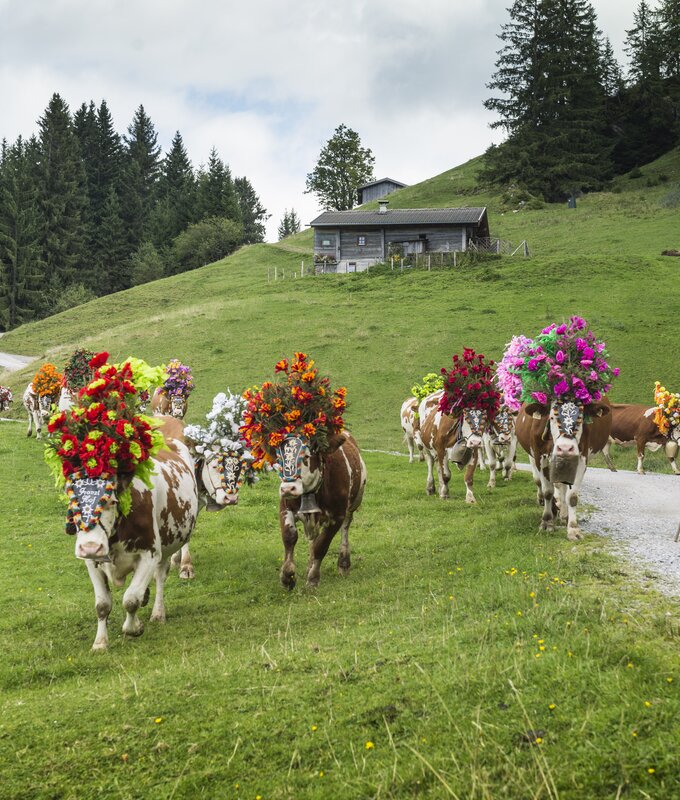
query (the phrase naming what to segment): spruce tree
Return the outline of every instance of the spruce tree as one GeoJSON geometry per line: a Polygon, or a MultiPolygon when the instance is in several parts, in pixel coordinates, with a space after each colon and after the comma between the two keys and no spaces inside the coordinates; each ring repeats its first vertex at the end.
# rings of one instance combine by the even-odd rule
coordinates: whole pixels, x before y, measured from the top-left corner
{"type": "Polygon", "coordinates": [[[122,217],[120,203],[115,188],[111,186],[102,211],[102,217],[98,230],[98,249],[96,265],[96,272],[99,277],[99,284],[97,290],[99,294],[107,294],[123,290],[131,286],[131,270],[124,233],[125,229],[122,217]]]}
{"type": "Polygon", "coordinates": [[[215,217],[226,218],[240,222],[240,211],[232,177],[229,167],[223,163],[213,146],[209,156],[207,169],[202,168],[199,172],[197,184],[197,206],[199,219],[215,217]]]}
{"type": "Polygon", "coordinates": [[[240,177],[233,182],[238,199],[243,229],[243,244],[263,242],[266,234],[265,222],[271,216],[262,205],[260,200],[249,180],[245,177],[240,177]]]}
{"type": "Polygon", "coordinates": [[[167,244],[190,224],[195,221],[196,187],[192,166],[187,154],[180,132],[177,131],[172,141],[170,150],[162,163],[157,193],[160,213],[154,217],[154,239],[158,245],[167,244]]]}
{"type": "Polygon", "coordinates": [[[39,203],[42,227],[41,235],[42,257],[45,263],[47,283],[57,289],[62,289],[71,283],[79,282],[78,270],[81,265],[83,245],[81,212],[86,202],[86,182],[79,151],[78,140],[75,134],[68,106],[58,94],[53,94],[45,112],[38,122],[40,147],[40,174],[39,203]]]}
{"type": "Polygon", "coordinates": [[[294,209],[289,212],[285,208],[283,217],[277,229],[279,241],[300,231],[300,220],[294,209]]]}
{"type": "Polygon", "coordinates": [[[124,218],[127,230],[130,249],[135,250],[149,233],[151,214],[155,199],[155,194],[160,168],[160,148],[157,142],[158,137],[151,119],[147,115],[142,104],[135,113],[132,121],[128,128],[128,135],[124,137],[125,147],[124,190],[122,194],[124,218]]]}
{"type": "Polygon", "coordinates": [[[661,64],[663,77],[672,80],[671,90],[672,95],[680,86],[680,0],[661,0],[658,13],[660,40],[663,53],[661,64]]]}

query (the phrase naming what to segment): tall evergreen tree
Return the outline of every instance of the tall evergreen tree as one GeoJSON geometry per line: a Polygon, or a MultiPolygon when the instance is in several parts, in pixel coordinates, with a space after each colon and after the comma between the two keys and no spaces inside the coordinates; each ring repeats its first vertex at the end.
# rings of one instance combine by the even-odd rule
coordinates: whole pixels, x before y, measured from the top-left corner
{"type": "Polygon", "coordinates": [[[503,96],[487,99],[485,106],[499,114],[500,119],[491,125],[505,128],[509,135],[507,142],[487,152],[484,177],[493,182],[502,183],[517,181],[550,200],[561,200],[574,191],[600,188],[611,172],[610,149],[605,133],[604,105],[605,95],[601,82],[599,35],[595,22],[595,13],[588,0],[516,0],[510,10],[511,22],[502,27],[500,38],[506,45],[500,50],[495,74],[488,88],[501,90],[503,96]]]}
{"type": "Polygon", "coordinates": [[[36,159],[37,144],[34,139],[25,144],[20,137],[12,147],[7,147],[4,141],[0,169],[0,323],[5,330],[35,318],[40,309],[42,268],[39,237],[40,230],[36,211],[37,187],[30,159],[36,159]]]}
{"type": "Polygon", "coordinates": [[[124,218],[128,232],[130,250],[136,250],[149,233],[151,214],[155,198],[155,192],[160,169],[160,148],[157,142],[158,136],[151,120],[145,111],[141,104],[135,113],[132,121],[128,128],[128,134],[125,138],[125,165],[123,201],[124,218]]]}
{"type": "Polygon", "coordinates": [[[680,88],[680,0],[661,0],[658,13],[660,39],[663,51],[662,62],[662,69],[663,77],[672,80],[673,84],[672,89],[680,88]]]}
{"type": "Polygon", "coordinates": [[[277,229],[279,240],[281,240],[300,231],[301,224],[299,217],[293,208],[290,212],[285,208],[283,217],[277,229]]]}
{"type": "Polygon", "coordinates": [[[102,211],[102,217],[98,230],[98,251],[95,266],[96,273],[99,277],[99,284],[97,290],[99,294],[107,294],[129,288],[131,284],[131,269],[125,236],[125,227],[122,217],[120,203],[115,189],[112,185],[102,211]]]}
{"type": "Polygon", "coordinates": [[[271,216],[262,205],[260,200],[249,180],[245,177],[235,178],[234,185],[238,199],[243,229],[243,244],[263,242],[266,234],[265,222],[271,216]]]}
{"type": "Polygon", "coordinates": [[[217,217],[240,221],[240,211],[232,177],[229,167],[223,163],[214,147],[210,153],[206,170],[202,168],[199,172],[197,184],[197,198],[198,218],[203,219],[217,217]]]}
{"type": "Polygon", "coordinates": [[[196,185],[191,163],[189,159],[180,133],[177,131],[172,141],[170,150],[162,163],[157,193],[159,213],[154,216],[154,239],[159,246],[173,239],[191,223],[195,221],[196,209],[196,185]]]}
{"type": "Polygon", "coordinates": [[[662,56],[661,33],[657,14],[651,10],[646,0],[641,0],[633,16],[633,27],[626,31],[626,37],[624,49],[628,56],[630,61],[628,74],[630,82],[634,84],[658,87],[660,81],[662,56]]]}
{"type": "Polygon", "coordinates": [[[47,283],[62,290],[70,283],[78,282],[78,269],[81,263],[83,243],[82,236],[81,213],[86,200],[86,187],[78,143],[68,106],[56,92],[52,97],[45,112],[38,122],[40,147],[40,191],[39,202],[42,219],[42,257],[45,263],[47,283]]]}

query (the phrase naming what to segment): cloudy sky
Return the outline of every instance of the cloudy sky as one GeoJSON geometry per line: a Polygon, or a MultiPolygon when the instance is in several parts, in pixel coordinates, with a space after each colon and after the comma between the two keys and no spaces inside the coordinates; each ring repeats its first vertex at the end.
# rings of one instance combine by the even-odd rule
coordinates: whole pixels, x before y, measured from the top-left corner
{"type": "MultiPolygon", "coordinates": [[[[269,212],[268,239],[273,241],[285,208],[295,208],[305,225],[319,212],[315,198],[304,193],[306,175],[313,167],[320,150],[340,122],[354,129],[376,157],[375,174],[415,184],[478,155],[500,135],[487,127],[493,117],[481,107],[500,43],[497,38],[512,0],[190,0],[0,0],[0,136],[12,141],[19,135],[31,135],[53,92],[61,93],[73,111],[84,101],[106,99],[119,132],[124,133],[136,108],[142,103],[155,125],[165,152],[176,130],[180,130],[194,167],[205,161],[213,145],[236,176],[247,175],[269,212]]],[[[593,0],[601,28],[623,62],[622,42],[639,0],[593,0]]]]}

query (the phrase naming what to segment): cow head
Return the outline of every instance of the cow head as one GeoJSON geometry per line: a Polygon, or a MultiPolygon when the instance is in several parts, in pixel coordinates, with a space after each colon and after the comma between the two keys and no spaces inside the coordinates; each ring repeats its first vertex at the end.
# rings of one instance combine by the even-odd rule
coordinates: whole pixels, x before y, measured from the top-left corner
{"type": "Polygon", "coordinates": [[[69,501],[66,526],[67,532],[76,534],[75,553],[77,558],[96,561],[107,560],[109,555],[109,541],[114,535],[118,513],[118,505],[117,492],[119,488],[117,478],[104,476],[93,479],[80,473],[75,473],[67,478],[66,491],[69,501]]]}
{"type": "Polygon", "coordinates": [[[50,395],[40,395],[38,401],[38,405],[41,417],[44,421],[48,421],[51,415],[51,408],[53,401],[53,397],[50,395]]]}
{"type": "Polygon", "coordinates": [[[493,446],[503,448],[510,444],[514,430],[517,413],[507,408],[501,408],[490,425],[490,431],[493,446]]]}
{"type": "Polygon", "coordinates": [[[187,398],[181,395],[170,395],[170,405],[169,414],[174,417],[179,419],[183,419],[187,410],[187,398]]]}
{"type": "Polygon", "coordinates": [[[206,507],[207,511],[217,511],[229,505],[234,505],[238,503],[239,490],[243,482],[252,459],[246,456],[243,450],[238,451],[230,450],[226,452],[209,452],[205,455],[198,458],[197,465],[197,474],[207,496],[206,507]]]}
{"type": "Polygon", "coordinates": [[[548,417],[543,437],[547,438],[548,432],[552,439],[553,445],[550,455],[552,480],[556,482],[572,483],[581,456],[580,447],[585,425],[595,417],[605,416],[610,413],[610,408],[607,404],[599,402],[591,403],[584,407],[582,403],[571,400],[560,400],[556,399],[548,406],[537,402],[528,404],[525,409],[526,414],[536,417],[548,417]],[[564,480],[557,480],[560,476],[564,480]]]}
{"type": "MultiPolygon", "coordinates": [[[[307,439],[296,435],[288,435],[277,449],[277,459],[273,468],[278,472],[281,479],[280,496],[283,499],[303,498],[303,504],[306,505],[304,496],[313,494],[320,486],[323,476],[324,460],[331,453],[338,449],[344,440],[343,435],[337,435],[330,438],[328,448],[323,455],[317,451],[312,450],[307,439]]],[[[309,512],[319,509],[308,506],[309,512]]]]}

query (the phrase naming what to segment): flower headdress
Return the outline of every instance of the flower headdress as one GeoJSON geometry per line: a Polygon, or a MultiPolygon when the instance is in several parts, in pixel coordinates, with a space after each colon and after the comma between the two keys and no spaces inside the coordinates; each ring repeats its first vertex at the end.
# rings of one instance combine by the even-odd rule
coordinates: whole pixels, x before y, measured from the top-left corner
{"type": "Polygon", "coordinates": [[[342,387],[334,391],[330,388],[330,378],[320,375],[305,353],[295,352],[293,360],[283,359],[276,364],[275,371],[286,377],[280,382],[264,382],[260,388],[254,387],[245,391],[243,396],[247,402],[241,433],[256,460],[253,466],[257,468],[265,462],[274,463],[277,449],[287,435],[298,435],[306,438],[312,450],[323,452],[328,448],[328,440],[330,436],[343,430],[344,426],[342,415],[346,406],[346,388],[342,387]]]}
{"type": "Polygon", "coordinates": [[[63,383],[66,388],[73,392],[77,392],[91,381],[93,376],[93,371],[89,364],[95,354],[88,350],[78,348],[73,352],[65,366],[63,376],[63,383]]]}
{"type": "Polygon", "coordinates": [[[654,401],[657,407],[654,413],[654,421],[662,435],[667,435],[673,427],[680,425],[680,393],[672,393],[656,380],[654,392],[654,401]]]}
{"type": "Polygon", "coordinates": [[[175,396],[188,397],[194,386],[191,368],[182,364],[178,359],[172,359],[166,367],[166,376],[163,385],[164,390],[171,396],[175,396]]]}
{"type": "Polygon", "coordinates": [[[554,323],[547,327],[519,354],[517,367],[512,368],[522,381],[522,401],[529,402],[533,399],[545,405],[555,398],[586,404],[600,400],[611,389],[611,382],[619,373],[619,369],[610,367],[605,343],[597,339],[585,320],[577,316],[572,316],[569,322],[558,325],[554,323]]]}
{"type": "Polygon", "coordinates": [[[10,404],[13,400],[13,395],[11,391],[8,387],[0,386],[0,405],[10,404]]]}
{"type": "Polygon", "coordinates": [[[443,367],[441,371],[444,378],[444,393],[440,402],[439,408],[443,413],[452,414],[458,410],[469,409],[478,409],[486,412],[488,419],[492,421],[499,409],[500,401],[500,394],[493,384],[493,359],[486,362],[484,354],[477,354],[473,349],[465,348],[461,357],[458,353],[453,356],[453,367],[449,372],[443,367]]]}
{"type": "Polygon", "coordinates": [[[51,363],[44,363],[36,373],[33,379],[33,386],[36,393],[40,396],[57,396],[60,392],[62,385],[63,375],[57,371],[56,367],[51,363]]]}
{"type": "Polygon", "coordinates": [[[501,393],[501,403],[512,411],[518,411],[521,406],[522,382],[515,370],[523,364],[523,356],[533,343],[532,340],[522,335],[516,335],[508,342],[502,358],[496,367],[495,381],[501,393]]]}
{"type": "Polygon", "coordinates": [[[434,373],[429,373],[424,376],[420,384],[416,383],[411,388],[411,393],[418,401],[422,401],[427,396],[443,388],[444,383],[444,379],[443,375],[434,373]]]}
{"type": "MultiPolygon", "coordinates": [[[[165,445],[162,433],[153,429],[154,421],[137,413],[138,394],[133,369],[127,361],[118,366],[107,363],[108,353],[99,353],[88,363],[94,371],[93,380],[79,391],[77,402],[70,410],[53,415],[48,424],[48,431],[56,435],[47,444],[45,458],[60,486],[66,479],[89,478],[111,479],[115,474],[141,478],[150,488],[153,466],[150,459],[165,445]]],[[[119,505],[123,513],[128,513],[131,502],[129,485],[118,497],[119,505]]]]}
{"type": "Polygon", "coordinates": [[[247,404],[245,398],[240,395],[234,395],[228,388],[226,393],[222,392],[217,394],[213,399],[212,410],[205,415],[209,426],[192,425],[185,427],[185,433],[195,444],[195,449],[199,454],[204,455],[210,452],[225,452],[230,450],[236,453],[247,453],[245,443],[241,436],[240,430],[247,404]]]}

